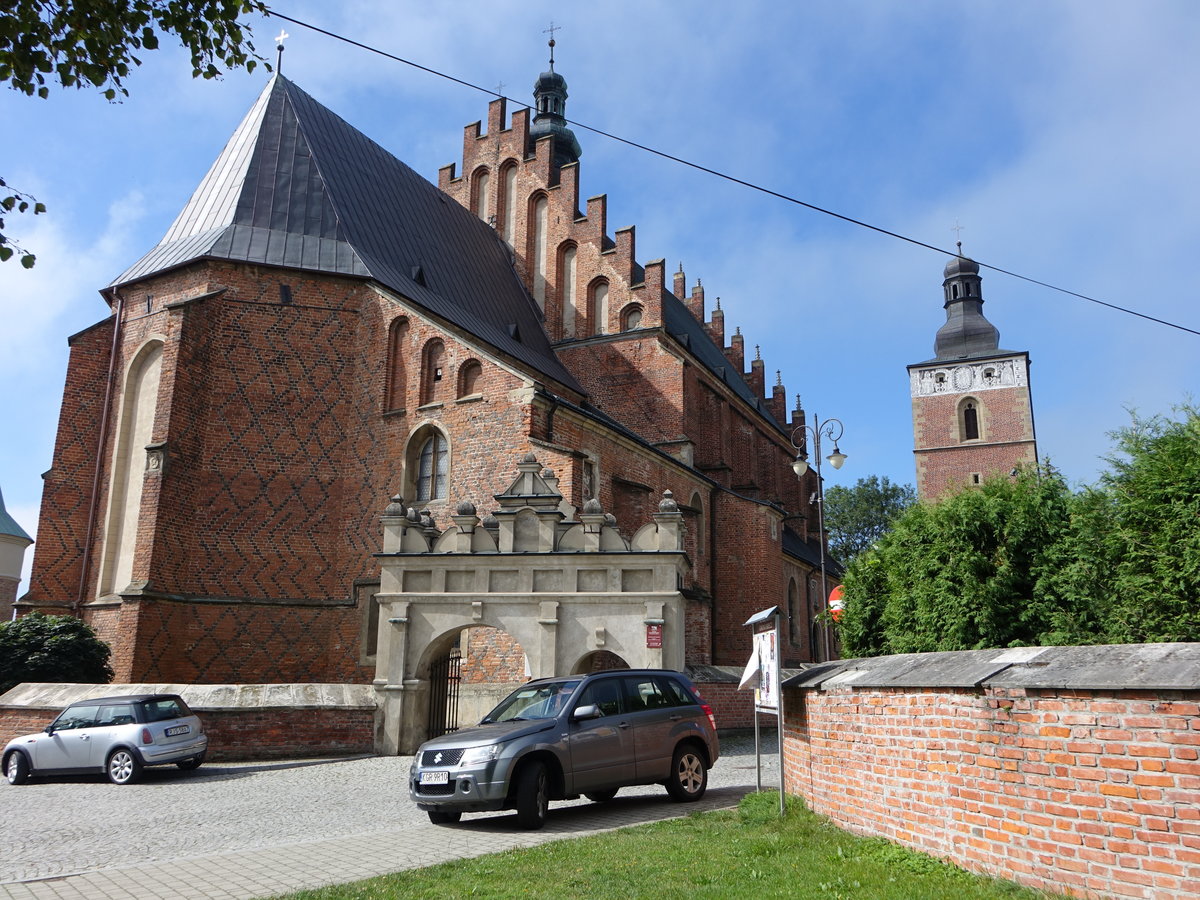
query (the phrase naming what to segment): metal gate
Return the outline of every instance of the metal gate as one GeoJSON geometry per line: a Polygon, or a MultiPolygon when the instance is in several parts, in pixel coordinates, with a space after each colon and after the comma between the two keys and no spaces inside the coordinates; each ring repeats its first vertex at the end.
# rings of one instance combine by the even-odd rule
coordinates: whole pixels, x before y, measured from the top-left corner
{"type": "Polygon", "coordinates": [[[433,738],[458,730],[458,715],[461,657],[460,651],[455,647],[444,657],[435,661],[431,667],[430,680],[430,700],[428,722],[428,737],[433,738]]]}

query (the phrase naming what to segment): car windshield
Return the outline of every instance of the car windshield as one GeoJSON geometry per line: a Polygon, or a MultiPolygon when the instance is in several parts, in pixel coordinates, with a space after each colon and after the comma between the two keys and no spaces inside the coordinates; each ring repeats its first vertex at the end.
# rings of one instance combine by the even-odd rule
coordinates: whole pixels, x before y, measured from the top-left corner
{"type": "Polygon", "coordinates": [[[552,718],[558,715],[583,679],[575,678],[544,682],[532,683],[516,690],[490,712],[481,722],[485,723],[552,718]]]}

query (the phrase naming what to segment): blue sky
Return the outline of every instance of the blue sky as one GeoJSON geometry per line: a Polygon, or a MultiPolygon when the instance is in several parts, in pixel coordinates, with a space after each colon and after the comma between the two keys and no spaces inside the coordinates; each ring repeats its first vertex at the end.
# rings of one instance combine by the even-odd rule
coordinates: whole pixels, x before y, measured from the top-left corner
{"type": "MultiPolygon", "coordinates": [[[[1050,3],[975,0],[695,3],[614,0],[606,4],[428,3],[277,1],[278,11],[483,86],[525,102],[547,61],[546,26],[559,24],[556,68],[569,80],[568,117],[939,247],[952,248],[957,219],[968,256],[1200,330],[1194,268],[1200,256],[1200,5],[1189,0],[1058,0],[1050,3]]],[[[638,255],[702,279],[710,305],[720,296],[728,333],[741,326],[750,359],[759,344],[771,384],[776,370],[809,411],[843,420],[848,464],[826,482],[848,484],[871,473],[914,482],[907,364],[930,358],[941,311],[941,273],[945,257],[748,190],[579,129],[583,195],[608,194],[610,230],[636,224],[638,255]]],[[[8,234],[39,255],[34,270],[0,264],[0,486],[9,512],[32,534],[37,524],[42,474],[51,464],[70,335],[105,317],[107,308],[96,292],[160,239],[261,89],[267,73],[233,73],[219,81],[193,81],[181,51],[164,48],[128,78],[129,98],[115,105],[88,91],[57,91],[46,101],[0,91],[0,119],[7,125],[0,175],[48,205],[47,216],[9,218],[8,234]]],[[[984,270],[985,313],[1000,330],[1002,347],[1030,352],[1039,449],[1076,484],[1094,481],[1111,446],[1107,433],[1129,422],[1127,409],[1162,414],[1194,394],[1200,377],[1200,338],[984,270]]],[[[269,57],[281,25],[289,32],[283,72],[306,91],[433,181],[440,166],[461,160],[461,128],[486,116],[487,96],[274,18],[255,25],[257,47],[269,57]]]]}

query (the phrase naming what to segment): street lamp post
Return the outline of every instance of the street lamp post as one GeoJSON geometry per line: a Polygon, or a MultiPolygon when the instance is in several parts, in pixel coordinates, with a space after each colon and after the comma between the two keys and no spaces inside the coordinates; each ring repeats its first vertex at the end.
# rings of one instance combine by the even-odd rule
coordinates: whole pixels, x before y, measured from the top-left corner
{"type": "MultiPolygon", "coordinates": [[[[823,509],[823,481],[821,471],[821,441],[823,436],[833,442],[834,448],[826,459],[836,469],[840,469],[848,456],[839,450],[838,442],[843,434],[843,423],[835,417],[821,422],[814,412],[813,425],[800,425],[793,430],[791,438],[792,445],[798,451],[792,467],[798,478],[802,477],[810,467],[805,449],[807,437],[811,436],[817,477],[817,495],[819,538],[819,552],[821,587],[821,611],[827,610],[828,598],[825,553],[825,539],[823,509]]],[[[824,638],[826,660],[832,657],[829,626],[826,622],[822,627],[824,638]]]]}

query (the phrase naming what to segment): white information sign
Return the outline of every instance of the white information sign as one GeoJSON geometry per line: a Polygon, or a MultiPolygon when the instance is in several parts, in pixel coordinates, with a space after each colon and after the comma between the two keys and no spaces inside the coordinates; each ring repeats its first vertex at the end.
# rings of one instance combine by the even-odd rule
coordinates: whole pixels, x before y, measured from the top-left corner
{"type": "Polygon", "coordinates": [[[768,630],[756,631],[753,636],[754,661],[759,672],[758,681],[755,691],[755,704],[759,711],[778,713],[779,684],[778,679],[779,671],[777,655],[778,649],[777,634],[772,621],[768,630]]]}

